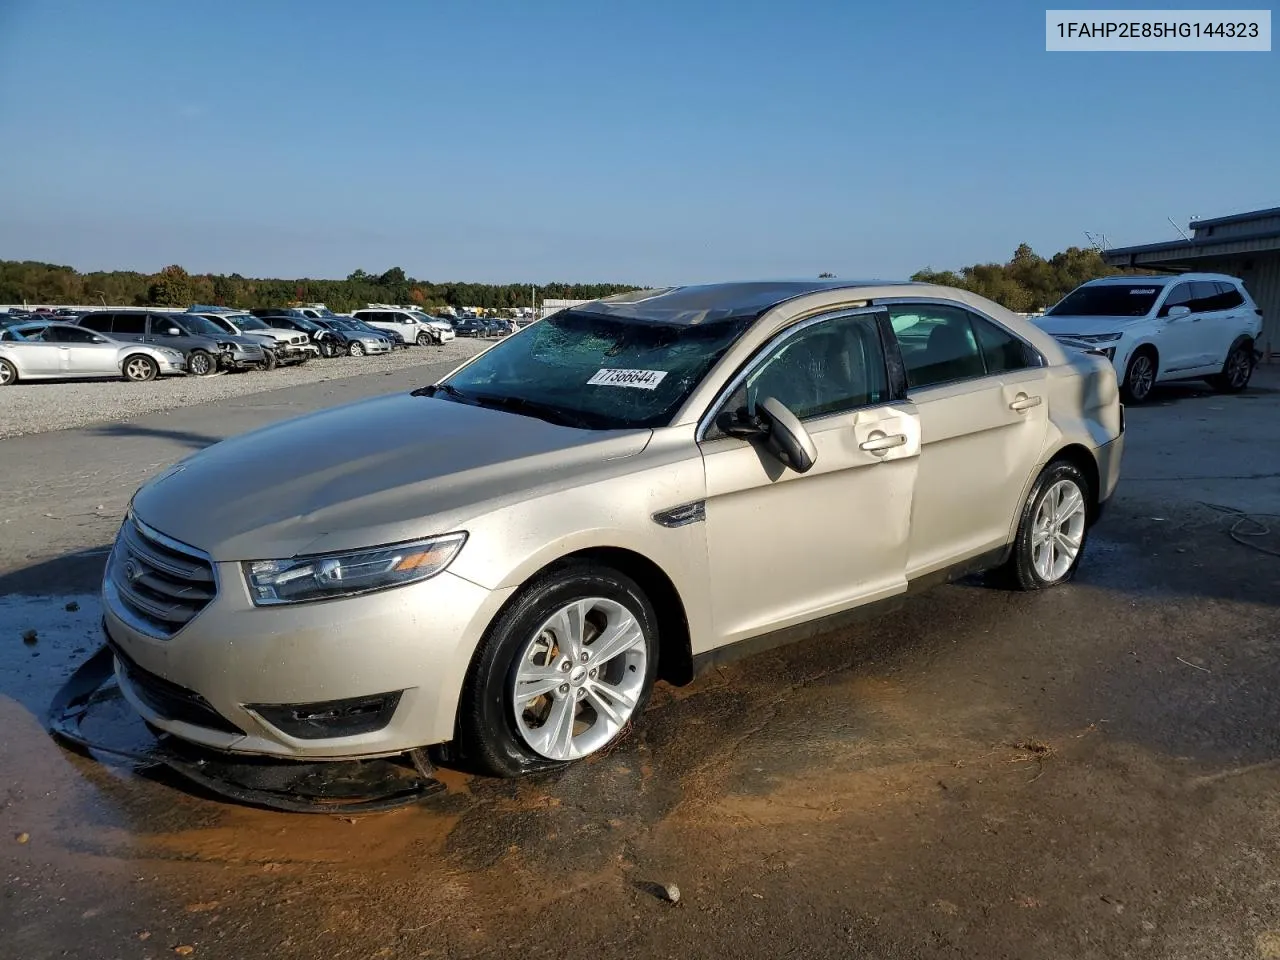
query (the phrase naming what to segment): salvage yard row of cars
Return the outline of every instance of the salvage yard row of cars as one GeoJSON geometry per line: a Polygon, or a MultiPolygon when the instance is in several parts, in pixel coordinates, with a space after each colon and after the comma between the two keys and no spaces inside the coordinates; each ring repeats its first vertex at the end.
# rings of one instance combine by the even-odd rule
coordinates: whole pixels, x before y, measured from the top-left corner
{"type": "Polygon", "coordinates": [[[14,312],[0,314],[0,387],[30,380],[117,376],[136,383],[171,375],[208,376],[219,372],[252,369],[270,370],[279,365],[304,363],[314,357],[379,355],[416,346],[443,345],[458,336],[500,337],[514,330],[508,322],[490,319],[453,321],[412,310],[375,305],[348,315],[335,314],[320,305],[306,308],[263,308],[246,311],[196,304],[185,311],[111,308],[81,313],[63,312],[34,314],[14,312]]]}

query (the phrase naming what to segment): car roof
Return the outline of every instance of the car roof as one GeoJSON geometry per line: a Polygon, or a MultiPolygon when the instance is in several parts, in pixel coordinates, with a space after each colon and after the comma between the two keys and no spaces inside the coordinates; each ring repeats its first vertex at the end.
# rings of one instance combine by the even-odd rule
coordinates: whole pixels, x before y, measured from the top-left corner
{"type": "Polygon", "coordinates": [[[666,324],[689,325],[735,319],[754,319],[784,302],[817,292],[868,287],[907,286],[911,284],[890,281],[819,279],[714,283],[633,291],[569,308],[571,312],[666,324]]]}
{"type": "Polygon", "coordinates": [[[1120,275],[1089,280],[1086,285],[1132,284],[1165,286],[1175,282],[1191,280],[1206,280],[1239,283],[1238,278],[1229,275],[1218,273],[1190,273],[1155,275],[1120,275]]]}

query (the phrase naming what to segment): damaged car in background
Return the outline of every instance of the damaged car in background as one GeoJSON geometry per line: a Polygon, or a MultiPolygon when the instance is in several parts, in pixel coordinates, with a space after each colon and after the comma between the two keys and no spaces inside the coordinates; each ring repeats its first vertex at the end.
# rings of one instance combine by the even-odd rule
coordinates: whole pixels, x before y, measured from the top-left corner
{"type": "Polygon", "coordinates": [[[456,762],[502,777],[549,769],[608,750],[638,720],[657,681],[682,684],[719,659],[795,638],[854,612],[892,605],[912,588],[980,571],[1014,589],[1039,590],[1070,581],[1118,479],[1124,435],[1116,375],[1106,358],[1064,348],[1033,325],[978,295],[934,285],[822,281],[683,286],[628,294],[566,309],[506,339],[427,387],[331,409],[223,441],[182,461],[137,491],[109,558],[103,583],[106,637],[121,692],[149,725],[213,755],[321,761],[406,755],[456,762]]]}

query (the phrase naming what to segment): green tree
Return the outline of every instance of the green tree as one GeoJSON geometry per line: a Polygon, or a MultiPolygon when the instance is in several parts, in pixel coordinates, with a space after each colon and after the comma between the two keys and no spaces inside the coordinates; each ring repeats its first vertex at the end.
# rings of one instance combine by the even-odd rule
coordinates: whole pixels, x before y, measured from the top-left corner
{"type": "Polygon", "coordinates": [[[147,291],[147,299],[150,304],[180,306],[191,305],[193,297],[193,286],[191,278],[185,269],[178,265],[170,265],[151,278],[147,291]]]}

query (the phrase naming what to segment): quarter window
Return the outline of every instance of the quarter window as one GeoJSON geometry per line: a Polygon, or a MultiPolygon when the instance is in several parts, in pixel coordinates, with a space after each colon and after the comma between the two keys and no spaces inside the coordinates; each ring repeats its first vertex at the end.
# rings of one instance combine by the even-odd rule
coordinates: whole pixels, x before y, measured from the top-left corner
{"type": "Polygon", "coordinates": [[[909,388],[918,389],[949,382],[970,379],[1038,366],[1039,358],[1025,343],[997,325],[962,308],[944,305],[924,304],[890,305],[891,322],[902,355],[909,388]]]}
{"type": "Polygon", "coordinates": [[[800,419],[823,416],[887,402],[890,398],[885,361],[877,324],[873,316],[861,314],[833,318],[808,326],[784,338],[733,394],[726,405],[726,410],[735,411],[744,408],[753,413],[758,402],[769,397],[777,399],[800,419]]]}

